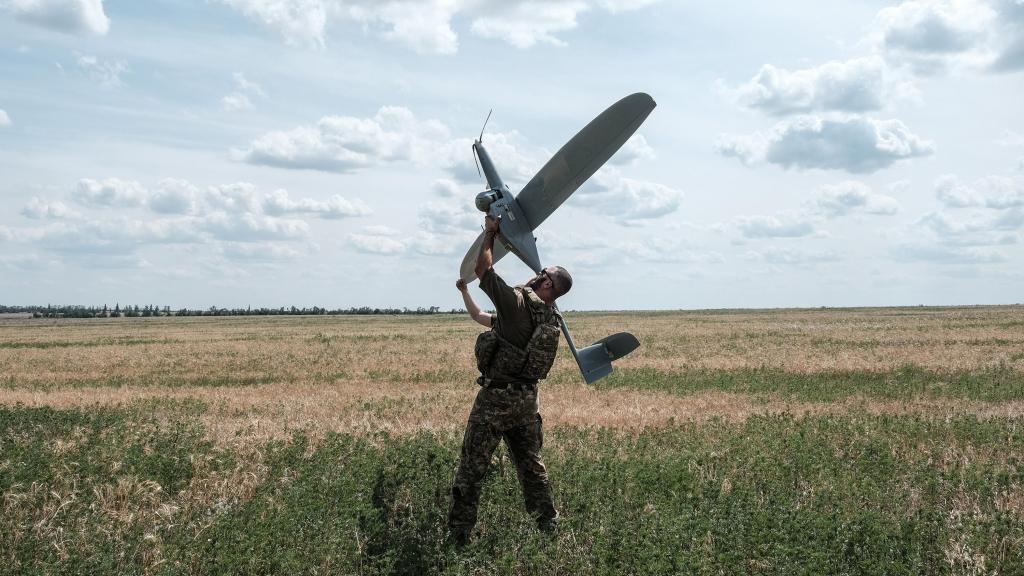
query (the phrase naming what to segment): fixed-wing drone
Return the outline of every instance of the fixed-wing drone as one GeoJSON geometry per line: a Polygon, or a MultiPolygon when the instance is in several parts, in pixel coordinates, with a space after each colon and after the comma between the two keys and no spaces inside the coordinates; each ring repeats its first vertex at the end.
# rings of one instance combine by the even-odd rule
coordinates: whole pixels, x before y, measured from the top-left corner
{"type": "MultiPolygon", "coordinates": [[[[478,209],[500,220],[500,229],[492,251],[494,263],[511,251],[537,274],[543,269],[532,232],[610,158],[634,133],[657,104],[648,94],[636,93],[622,99],[604,111],[566,143],[515,196],[502,181],[483,145],[483,131],[472,147],[486,180],[488,189],[478,194],[474,203],[478,209]]],[[[626,332],[617,333],[577,350],[564,319],[556,310],[562,331],[586,382],[590,384],[612,372],[611,362],[635,350],[640,344],[636,337],[626,332]]],[[[482,233],[467,253],[460,270],[462,279],[468,283],[476,278],[475,263],[484,238],[482,233]]]]}

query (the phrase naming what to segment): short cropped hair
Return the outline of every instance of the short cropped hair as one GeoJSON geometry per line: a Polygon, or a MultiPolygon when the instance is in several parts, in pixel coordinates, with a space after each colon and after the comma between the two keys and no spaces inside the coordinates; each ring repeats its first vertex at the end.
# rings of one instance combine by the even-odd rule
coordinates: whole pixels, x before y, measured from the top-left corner
{"type": "Polygon", "coordinates": [[[571,276],[567,270],[560,266],[555,266],[556,272],[550,275],[551,277],[556,298],[561,296],[570,291],[573,281],[571,276]]]}

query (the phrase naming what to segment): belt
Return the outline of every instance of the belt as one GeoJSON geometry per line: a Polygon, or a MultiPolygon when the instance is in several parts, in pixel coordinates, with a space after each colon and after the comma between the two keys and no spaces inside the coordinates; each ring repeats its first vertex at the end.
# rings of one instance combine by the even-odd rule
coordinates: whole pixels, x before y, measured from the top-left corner
{"type": "Polygon", "coordinates": [[[489,378],[479,377],[477,383],[485,388],[493,390],[507,390],[528,391],[532,391],[536,390],[537,382],[497,382],[489,378]]]}

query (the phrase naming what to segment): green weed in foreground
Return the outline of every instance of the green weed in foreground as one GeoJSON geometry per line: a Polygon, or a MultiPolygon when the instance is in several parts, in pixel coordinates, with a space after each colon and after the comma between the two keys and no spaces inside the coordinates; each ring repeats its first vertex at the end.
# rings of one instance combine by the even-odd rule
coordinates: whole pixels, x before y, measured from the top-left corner
{"type": "Polygon", "coordinates": [[[702,573],[821,574],[1024,573],[1024,475],[1020,462],[1024,441],[1018,420],[959,418],[950,421],[862,414],[798,418],[787,416],[756,417],[742,423],[686,424],[629,436],[602,430],[559,429],[548,433],[546,457],[564,521],[553,540],[536,533],[523,511],[512,463],[497,457],[486,486],[479,527],[471,547],[459,554],[444,543],[444,516],[460,438],[426,433],[411,437],[330,435],[316,447],[303,435],[261,446],[250,461],[205,442],[189,408],[168,424],[147,416],[146,409],[60,411],[22,408],[0,408],[0,485],[5,509],[0,524],[1,572],[89,573],[628,574],[702,573]],[[251,471],[260,481],[246,498],[204,498],[202,491],[229,470],[251,471]],[[135,486],[123,502],[109,499],[110,486],[135,486]]]}
{"type": "Polygon", "coordinates": [[[838,370],[808,373],[790,372],[774,368],[716,369],[699,369],[672,371],[644,368],[621,368],[597,383],[597,387],[606,389],[620,387],[642,390],[657,390],[683,395],[709,390],[749,394],[777,394],[787,398],[812,401],[832,401],[854,396],[888,399],[906,399],[923,396],[957,398],[986,401],[1024,400],[1024,374],[1007,366],[995,366],[971,371],[947,372],[929,370],[916,366],[908,365],[892,371],[838,370]]]}

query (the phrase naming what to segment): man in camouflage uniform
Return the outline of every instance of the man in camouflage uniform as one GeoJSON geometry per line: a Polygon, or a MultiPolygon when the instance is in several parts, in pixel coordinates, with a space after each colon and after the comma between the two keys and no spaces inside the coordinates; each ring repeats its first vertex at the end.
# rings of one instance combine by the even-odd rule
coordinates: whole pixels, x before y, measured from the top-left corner
{"type": "MultiPolygon", "coordinates": [[[[549,479],[540,455],[543,439],[542,420],[538,410],[537,382],[545,376],[552,363],[557,345],[558,326],[553,304],[556,298],[568,292],[572,283],[571,276],[562,267],[549,267],[522,286],[511,288],[493,270],[492,247],[500,222],[487,216],[485,223],[485,238],[477,259],[476,272],[482,289],[494,303],[496,315],[481,321],[476,313],[473,318],[482,324],[492,326],[492,334],[484,333],[498,341],[492,362],[484,362],[478,383],[481,387],[470,414],[464,437],[459,466],[453,482],[451,507],[448,521],[452,539],[458,546],[467,543],[477,517],[477,508],[484,476],[498,442],[504,439],[516,468],[527,510],[536,520],[541,530],[552,531],[559,516],[553,502],[549,479]],[[522,358],[521,351],[539,340],[550,353],[534,354],[540,358],[522,358]]],[[[472,299],[464,290],[464,298],[472,299]]]]}

